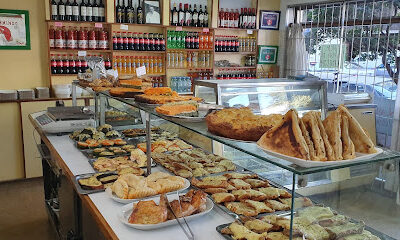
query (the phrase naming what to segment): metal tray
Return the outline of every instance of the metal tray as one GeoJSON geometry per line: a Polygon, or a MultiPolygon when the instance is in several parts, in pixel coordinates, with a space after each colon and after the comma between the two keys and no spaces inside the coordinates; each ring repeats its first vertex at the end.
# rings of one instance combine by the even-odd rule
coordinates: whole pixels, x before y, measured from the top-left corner
{"type": "MultiPolygon", "coordinates": [[[[83,195],[88,194],[100,192],[105,191],[105,188],[101,189],[97,189],[91,190],[83,189],[79,183],[79,179],[86,178],[90,177],[98,173],[96,172],[97,173],[92,173],[77,175],[73,178],[73,182],[78,193],[83,195]]],[[[116,172],[112,171],[109,171],[105,172],[101,172],[104,174],[116,174],[116,172]]]]}
{"type": "MultiPolygon", "coordinates": [[[[99,171],[94,168],[94,164],[93,163],[98,159],[88,159],[89,164],[92,166],[93,170],[97,173],[99,173],[99,171]]],[[[151,167],[156,167],[157,165],[156,161],[155,161],[152,159],[151,167]]],[[[146,166],[142,167],[139,167],[143,169],[147,168],[147,166],[146,166]]],[[[114,157],[109,157],[112,158],[114,157]]]]}
{"type": "Polygon", "coordinates": [[[228,224],[223,224],[216,227],[216,231],[221,234],[221,237],[222,235],[225,239],[230,240],[234,240],[230,235],[221,233],[222,229],[223,229],[230,225],[232,223],[226,223],[228,224]]]}

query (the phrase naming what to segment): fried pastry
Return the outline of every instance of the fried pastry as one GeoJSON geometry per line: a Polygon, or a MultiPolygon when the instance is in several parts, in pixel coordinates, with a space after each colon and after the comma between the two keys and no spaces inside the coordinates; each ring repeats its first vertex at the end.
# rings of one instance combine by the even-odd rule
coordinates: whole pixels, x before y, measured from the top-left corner
{"type": "Polygon", "coordinates": [[[275,199],[279,197],[280,196],[278,188],[272,187],[269,187],[265,188],[260,188],[257,190],[263,193],[267,196],[267,199],[275,199]]]}
{"type": "Polygon", "coordinates": [[[205,188],[227,188],[229,184],[226,180],[199,180],[195,178],[192,178],[192,181],[191,181],[194,186],[204,189],[205,188]]]}
{"type": "Polygon", "coordinates": [[[286,234],[285,236],[282,232],[269,232],[267,235],[267,240],[289,240],[289,238],[286,234]]]}
{"type": "Polygon", "coordinates": [[[381,240],[380,238],[374,235],[370,232],[366,230],[365,230],[360,234],[355,234],[346,236],[338,239],[339,240],[381,240]]]}
{"type": "Polygon", "coordinates": [[[314,222],[321,219],[329,218],[334,216],[334,214],[329,207],[313,206],[302,209],[298,209],[296,213],[296,216],[300,217],[304,217],[310,220],[310,222],[314,222]]]}
{"type": "Polygon", "coordinates": [[[122,175],[130,173],[135,175],[140,176],[144,174],[144,170],[140,168],[132,167],[123,167],[119,166],[117,170],[118,170],[118,175],[122,175]]]}
{"type": "Polygon", "coordinates": [[[129,218],[129,223],[134,224],[156,224],[167,221],[167,209],[166,207],[158,206],[157,205],[153,200],[149,201],[140,201],[136,204],[135,204],[132,212],[129,218]]]}
{"type": "Polygon", "coordinates": [[[203,168],[201,167],[199,168],[197,168],[192,171],[193,178],[194,177],[199,177],[204,176],[209,174],[210,173],[203,168]]]}
{"type": "Polygon", "coordinates": [[[310,158],[311,160],[315,161],[319,161],[319,157],[318,159],[316,155],[316,150],[314,146],[314,144],[308,131],[305,124],[304,123],[303,119],[299,118],[299,125],[304,138],[307,144],[309,150],[310,158]]]}
{"type": "Polygon", "coordinates": [[[220,193],[227,193],[228,191],[227,189],[223,188],[205,188],[207,189],[203,189],[203,191],[209,194],[220,193]]]}
{"type": "Polygon", "coordinates": [[[250,230],[246,227],[239,223],[235,222],[234,222],[228,226],[229,229],[232,234],[232,238],[236,240],[266,240],[266,233],[260,234],[259,234],[250,230]]]}
{"type": "Polygon", "coordinates": [[[164,179],[158,179],[156,182],[160,184],[161,186],[160,192],[158,193],[165,193],[178,190],[184,187],[184,185],[182,182],[174,181],[166,178],[164,179]]]}
{"type": "Polygon", "coordinates": [[[240,201],[241,200],[250,199],[251,195],[249,192],[243,189],[239,189],[241,190],[233,190],[231,193],[235,196],[236,200],[240,201]]]}
{"type": "Polygon", "coordinates": [[[252,188],[269,187],[269,184],[267,180],[251,179],[245,179],[244,181],[249,184],[250,184],[252,188]]]}
{"type": "Polygon", "coordinates": [[[314,112],[312,112],[318,125],[320,132],[322,138],[324,142],[325,150],[328,161],[335,160],[335,154],[332,146],[329,141],[329,139],[322,121],[321,119],[320,112],[312,111],[314,112]]]}
{"type": "Polygon", "coordinates": [[[216,203],[230,202],[235,201],[235,196],[233,194],[229,193],[219,192],[221,193],[216,193],[212,194],[212,197],[216,203]]]}
{"type": "Polygon", "coordinates": [[[332,111],[328,116],[323,122],[324,127],[328,136],[329,141],[333,148],[335,156],[335,160],[342,160],[343,158],[343,152],[341,136],[341,116],[339,112],[340,111],[332,111]]]}
{"type": "Polygon", "coordinates": [[[254,216],[258,215],[258,213],[255,208],[250,207],[244,203],[242,202],[225,202],[225,206],[231,211],[237,214],[247,216],[254,216]]]}
{"type": "Polygon", "coordinates": [[[154,195],[158,194],[157,193],[154,189],[151,188],[146,186],[139,189],[131,188],[129,188],[128,199],[137,199],[146,197],[154,195]]]}
{"type": "Polygon", "coordinates": [[[326,161],[327,159],[323,138],[322,137],[317,123],[312,111],[305,113],[302,119],[309,134],[313,142],[315,159],[311,159],[311,160],[322,161],[326,161]]]}
{"type": "Polygon", "coordinates": [[[170,174],[162,172],[156,172],[152,173],[148,176],[147,176],[146,180],[149,181],[154,181],[154,182],[158,180],[159,179],[165,178],[171,176],[170,174]]]}
{"type": "Polygon", "coordinates": [[[360,234],[363,232],[365,225],[363,222],[357,223],[348,222],[345,224],[327,227],[325,228],[326,230],[330,235],[333,239],[338,239],[354,234],[360,234]]]}
{"type": "Polygon", "coordinates": [[[349,121],[347,116],[343,115],[342,114],[341,127],[341,136],[343,147],[343,159],[353,159],[356,157],[355,152],[355,147],[349,135],[349,121]]]}
{"type": "Polygon", "coordinates": [[[263,202],[255,201],[247,199],[243,201],[246,205],[252,208],[257,209],[255,210],[259,213],[269,213],[274,212],[274,210],[268,206],[263,202]]]}
{"type": "Polygon", "coordinates": [[[241,179],[231,179],[230,178],[229,183],[232,185],[237,189],[250,189],[251,187],[251,185],[245,182],[241,179]]]}
{"type": "Polygon", "coordinates": [[[292,194],[291,194],[287,191],[284,189],[277,188],[277,190],[279,193],[279,197],[282,198],[291,198],[292,196],[292,194]]]}
{"type": "Polygon", "coordinates": [[[234,171],[236,169],[236,165],[231,161],[226,159],[224,160],[222,160],[218,162],[218,166],[221,166],[225,168],[227,172],[228,171],[234,171]]]}
{"type": "Polygon", "coordinates": [[[288,205],[275,200],[267,200],[265,203],[271,208],[278,211],[289,210],[290,208],[290,206],[288,205]]]}
{"type": "Polygon", "coordinates": [[[266,199],[267,199],[267,195],[259,191],[252,189],[247,189],[246,191],[249,195],[250,193],[250,199],[256,201],[262,201],[266,199]]]}
{"type": "Polygon", "coordinates": [[[225,167],[223,166],[216,166],[212,167],[205,167],[205,170],[210,173],[219,173],[227,171],[225,167]]]}
{"type": "Polygon", "coordinates": [[[129,190],[129,186],[128,186],[127,182],[122,179],[117,179],[113,184],[111,188],[111,190],[115,193],[117,197],[123,199],[127,199],[128,197],[129,190]]]}
{"type": "MultiPolygon", "coordinates": [[[[313,204],[309,198],[304,197],[294,198],[294,209],[295,209],[312,206],[313,204]]],[[[283,203],[291,207],[292,198],[279,198],[278,200],[283,203]]]]}
{"type": "Polygon", "coordinates": [[[228,178],[222,175],[219,175],[215,176],[210,176],[202,178],[202,181],[213,181],[217,180],[224,181],[228,180],[228,178]]]}
{"type": "Polygon", "coordinates": [[[244,221],[244,226],[248,228],[248,229],[257,233],[262,233],[270,231],[273,227],[273,225],[266,222],[262,221],[258,219],[249,219],[251,220],[244,221]]]}
{"type": "Polygon", "coordinates": [[[175,174],[181,176],[179,177],[188,178],[193,177],[193,173],[189,170],[185,169],[178,169],[180,170],[175,170],[174,172],[175,174]]]}
{"type": "Polygon", "coordinates": [[[260,146],[265,149],[290,156],[308,160],[310,159],[309,149],[301,131],[299,124],[298,116],[296,110],[290,109],[285,115],[283,120],[277,125],[272,128],[268,131],[261,137],[257,143],[260,146]]]}
{"type": "Polygon", "coordinates": [[[224,176],[229,179],[243,179],[241,180],[252,178],[257,178],[257,175],[256,174],[252,174],[242,173],[233,172],[231,173],[227,173],[222,176],[224,176]]]}

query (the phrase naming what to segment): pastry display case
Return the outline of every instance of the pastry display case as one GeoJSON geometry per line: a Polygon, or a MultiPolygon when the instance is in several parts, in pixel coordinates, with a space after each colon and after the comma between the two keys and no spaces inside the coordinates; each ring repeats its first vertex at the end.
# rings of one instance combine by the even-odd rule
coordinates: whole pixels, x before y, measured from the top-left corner
{"type": "MultiPolygon", "coordinates": [[[[148,158],[147,171],[151,171],[150,162],[155,161],[167,171],[190,180],[192,188],[201,189],[208,193],[214,204],[232,218],[231,223],[214,226],[221,239],[234,239],[235,231],[244,231],[253,236],[259,233],[250,226],[254,219],[242,216],[249,216],[270,221],[272,230],[268,230],[270,235],[278,237],[273,239],[398,239],[397,227],[399,223],[400,213],[396,204],[396,195],[386,191],[376,184],[380,168],[390,162],[394,172],[399,167],[400,153],[384,149],[372,157],[358,161],[343,160],[338,164],[323,164],[313,167],[301,167],[282,157],[267,153],[254,142],[236,140],[218,136],[208,131],[206,121],[189,121],[171,118],[157,112],[154,105],[139,103],[131,99],[113,97],[106,92],[95,93],[96,102],[109,102],[113,107],[137,109],[141,114],[143,121],[142,127],[146,127],[146,148],[151,149],[154,127],[168,132],[192,145],[194,149],[184,150],[176,158],[178,162],[189,154],[191,159],[212,157],[213,161],[201,163],[199,168],[210,170],[205,172],[195,172],[191,165],[186,166],[185,171],[176,171],[177,164],[172,167],[164,163],[166,159],[175,157],[174,151],[168,151],[163,154],[146,153],[148,158]],[[223,192],[214,192],[217,188],[210,190],[204,177],[211,177],[218,179],[229,179],[229,183],[237,189],[223,192]],[[369,175],[358,176],[354,167],[368,168],[369,175]],[[211,140],[231,150],[222,152],[213,146],[211,140]],[[234,222],[240,218],[243,225],[234,222]],[[225,199],[231,199],[229,203],[224,204],[225,199]],[[240,202],[231,200],[243,198],[240,202]],[[217,169],[224,165],[223,171],[217,169]]],[[[208,102],[229,107],[240,105],[251,107],[255,113],[283,113],[292,108],[297,109],[300,115],[302,111],[317,110],[324,116],[326,109],[326,85],[322,82],[288,82],[282,79],[276,79],[271,82],[243,83],[243,89],[240,85],[218,84],[214,81],[196,81],[195,94],[208,102]]],[[[97,112],[98,122],[104,122],[106,104],[98,104],[97,112]]],[[[393,174],[393,178],[399,177],[393,174]]]]}

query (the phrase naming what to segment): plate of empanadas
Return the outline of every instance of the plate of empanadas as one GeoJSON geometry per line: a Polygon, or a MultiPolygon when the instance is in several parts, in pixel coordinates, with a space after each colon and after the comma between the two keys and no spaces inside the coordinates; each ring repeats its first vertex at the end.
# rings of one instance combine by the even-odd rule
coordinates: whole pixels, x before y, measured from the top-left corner
{"type": "Polygon", "coordinates": [[[118,202],[121,203],[127,204],[139,199],[143,199],[160,195],[160,194],[172,192],[186,189],[190,187],[190,182],[186,179],[177,176],[173,176],[167,173],[161,172],[155,172],[146,177],[141,176],[137,176],[133,174],[126,174],[119,176],[112,186],[108,187],[105,192],[109,195],[109,197],[118,202]]]}
{"type": "Polygon", "coordinates": [[[158,197],[150,198],[146,200],[135,201],[122,207],[120,212],[118,213],[118,217],[122,223],[130,227],[143,230],[148,230],[160,228],[178,224],[175,216],[179,219],[185,216],[186,222],[209,213],[213,209],[214,204],[203,191],[190,189],[186,194],[180,194],[178,199],[178,194],[162,194],[158,197]]]}
{"type": "Polygon", "coordinates": [[[269,130],[261,137],[257,143],[259,147],[269,154],[294,163],[299,166],[304,167],[311,167],[324,166],[338,164],[345,164],[352,162],[360,161],[372,158],[383,152],[383,150],[376,147],[368,133],[352,115],[344,105],[339,105],[338,109],[330,113],[326,119],[322,120],[319,112],[311,111],[304,114],[302,118],[299,117],[296,110],[292,109],[287,112],[280,123],[269,130]]]}

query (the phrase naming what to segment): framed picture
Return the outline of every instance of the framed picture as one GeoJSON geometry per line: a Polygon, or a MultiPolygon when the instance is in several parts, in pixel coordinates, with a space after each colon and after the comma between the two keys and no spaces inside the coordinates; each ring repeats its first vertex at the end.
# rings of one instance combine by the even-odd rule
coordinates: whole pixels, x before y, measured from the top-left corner
{"type": "Polygon", "coordinates": [[[31,49],[30,42],[29,19],[29,12],[25,10],[14,10],[0,9],[0,49],[30,50],[31,49]]]}
{"type": "Polygon", "coordinates": [[[258,64],[275,64],[277,63],[278,51],[278,46],[271,46],[261,45],[260,47],[259,45],[258,64]]]}
{"type": "Polygon", "coordinates": [[[161,24],[160,9],[160,2],[157,0],[146,0],[144,1],[145,19],[145,23],[148,24],[161,24]]]}
{"type": "Polygon", "coordinates": [[[269,11],[261,10],[260,13],[260,22],[259,26],[260,29],[279,30],[280,16],[280,11],[269,11]]]}

